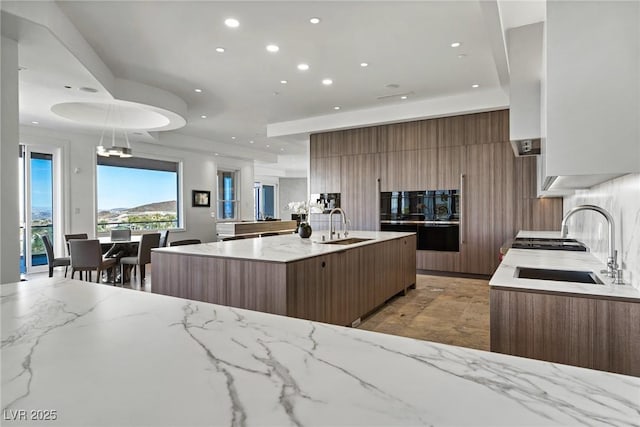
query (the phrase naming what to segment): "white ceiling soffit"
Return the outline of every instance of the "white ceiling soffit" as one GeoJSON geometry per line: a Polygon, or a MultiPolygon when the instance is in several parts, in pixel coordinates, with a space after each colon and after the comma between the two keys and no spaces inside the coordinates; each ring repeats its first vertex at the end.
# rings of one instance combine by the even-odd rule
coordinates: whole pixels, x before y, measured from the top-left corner
{"type": "Polygon", "coordinates": [[[95,54],[63,14],[50,1],[32,8],[28,2],[23,3],[28,7],[12,9],[10,2],[3,2],[2,21],[2,34],[19,41],[20,57],[20,111],[21,123],[36,123],[44,127],[82,131],[101,130],[105,125],[143,131],[160,131],[180,128],[185,125],[186,103],[176,96],[162,89],[114,77],[109,70],[95,54]],[[46,19],[48,28],[30,19],[46,19]],[[5,5],[11,10],[27,17],[16,16],[5,10],[5,5]],[[41,5],[47,13],[38,13],[41,5]],[[52,28],[58,29],[61,34],[54,34],[52,28]]]}
{"type": "Polygon", "coordinates": [[[509,107],[509,99],[506,93],[500,88],[492,88],[457,95],[404,103],[400,105],[386,106],[351,111],[338,114],[332,114],[285,122],[275,123],[268,125],[268,137],[292,137],[297,139],[301,136],[319,132],[393,123],[409,120],[415,120],[481,112],[505,108],[509,107]]]}
{"type": "Polygon", "coordinates": [[[544,22],[546,19],[546,0],[498,0],[498,5],[503,29],[505,32],[510,29],[539,22],[544,22]]]}

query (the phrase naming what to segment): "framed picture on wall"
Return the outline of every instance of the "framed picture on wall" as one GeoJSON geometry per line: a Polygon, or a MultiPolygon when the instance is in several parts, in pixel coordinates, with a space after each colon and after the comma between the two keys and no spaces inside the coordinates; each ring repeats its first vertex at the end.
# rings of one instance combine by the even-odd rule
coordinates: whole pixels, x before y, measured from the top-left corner
{"type": "Polygon", "coordinates": [[[196,190],[192,190],[192,207],[210,207],[210,191],[196,190]]]}

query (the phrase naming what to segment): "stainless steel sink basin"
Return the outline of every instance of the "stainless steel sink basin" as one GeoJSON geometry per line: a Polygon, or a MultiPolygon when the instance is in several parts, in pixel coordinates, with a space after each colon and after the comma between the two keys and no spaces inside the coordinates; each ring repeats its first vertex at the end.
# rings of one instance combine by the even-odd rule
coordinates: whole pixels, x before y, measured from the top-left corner
{"type": "Polygon", "coordinates": [[[366,238],[346,238],[348,239],[334,240],[329,241],[321,242],[325,244],[340,245],[348,245],[362,242],[372,240],[374,239],[366,238]]]}
{"type": "Polygon", "coordinates": [[[517,267],[516,276],[518,278],[542,280],[568,282],[594,284],[598,284],[602,285],[604,283],[591,271],[556,270],[550,269],[541,269],[533,268],[517,267]]]}

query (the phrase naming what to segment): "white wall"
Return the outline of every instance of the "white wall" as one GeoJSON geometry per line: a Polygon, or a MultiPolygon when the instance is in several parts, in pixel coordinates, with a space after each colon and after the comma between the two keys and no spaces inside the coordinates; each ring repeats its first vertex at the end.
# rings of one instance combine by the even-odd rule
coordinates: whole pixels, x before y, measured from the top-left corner
{"type": "MultiPolygon", "coordinates": [[[[593,187],[587,190],[578,190],[575,195],[565,197],[563,205],[565,212],[577,205],[588,204],[600,206],[610,212],[615,221],[616,247],[618,251],[618,262],[624,270],[624,279],[626,283],[630,283],[635,287],[640,289],[640,174],[630,174],[593,187]]],[[[606,263],[607,253],[608,231],[605,220],[601,215],[594,212],[583,211],[575,214],[569,219],[569,236],[575,236],[578,240],[583,241],[602,262],[606,263]]]]}
{"type": "Polygon", "coordinates": [[[308,200],[307,185],[307,178],[280,178],[279,181],[280,196],[279,201],[280,199],[281,219],[290,219],[291,212],[285,209],[288,203],[308,200]]]}
{"type": "Polygon", "coordinates": [[[1,87],[0,95],[1,99],[0,108],[1,121],[0,134],[0,187],[1,191],[0,212],[0,283],[7,283],[19,281],[19,227],[18,182],[18,131],[18,46],[16,42],[5,37],[1,37],[0,61],[1,87]]]}
{"type": "MultiPolygon", "coordinates": [[[[200,239],[204,242],[216,241],[215,222],[214,216],[216,207],[216,177],[218,168],[240,171],[240,214],[243,218],[247,215],[252,216],[253,208],[253,167],[252,162],[229,159],[200,151],[170,148],[146,143],[132,142],[132,149],[137,156],[177,161],[182,162],[182,215],[185,229],[170,233],[170,241],[194,238],[200,239]],[[191,207],[191,190],[211,190],[211,208],[191,207]]],[[[95,151],[98,140],[97,136],[56,132],[56,131],[29,126],[21,129],[20,140],[25,143],[61,147],[64,163],[62,201],[65,230],[60,234],[86,232],[91,235],[95,233],[96,209],[96,156],[95,151]]]]}

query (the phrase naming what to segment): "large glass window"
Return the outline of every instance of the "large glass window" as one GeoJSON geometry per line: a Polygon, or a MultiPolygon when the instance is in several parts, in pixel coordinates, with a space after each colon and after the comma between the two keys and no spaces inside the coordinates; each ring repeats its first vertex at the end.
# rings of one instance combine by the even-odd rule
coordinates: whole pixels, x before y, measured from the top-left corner
{"type": "Polygon", "coordinates": [[[179,182],[179,163],[141,158],[98,157],[97,176],[97,232],[105,232],[115,228],[129,228],[133,230],[158,230],[176,228],[181,225],[179,203],[180,199],[179,182]]]}
{"type": "Polygon", "coordinates": [[[54,201],[53,197],[54,179],[53,154],[36,152],[20,144],[19,158],[19,184],[20,198],[19,202],[20,222],[20,273],[32,272],[32,267],[47,265],[46,251],[41,236],[46,235],[54,243],[54,201]]]}
{"type": "Polygon", "coordinates": [[[237,171],[225,171],[219,170],[217,174],[217,215],[218,219],[223,219],[227,220],[232,219],[237,219],[237,200],[236,196],[237,178],[237,171]]]}

